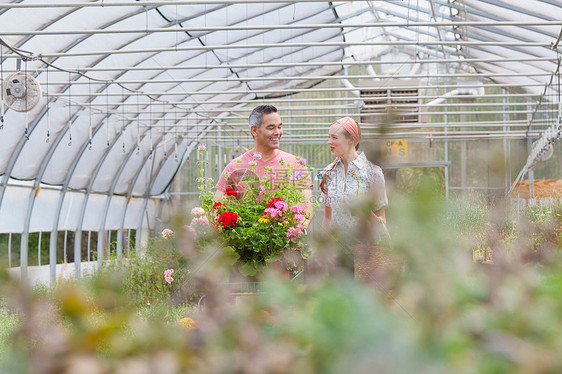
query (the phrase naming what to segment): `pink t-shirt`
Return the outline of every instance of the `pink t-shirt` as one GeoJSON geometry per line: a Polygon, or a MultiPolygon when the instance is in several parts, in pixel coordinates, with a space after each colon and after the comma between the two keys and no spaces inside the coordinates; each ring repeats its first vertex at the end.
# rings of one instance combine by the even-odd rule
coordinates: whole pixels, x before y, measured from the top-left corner
{"type": "Polygon", "coordinates": [[[224,169],[216,185],[217,189],[224,193],[227,188],[235,189],[240,198],[243,194],[244,186],[244,181],[255,179],[262,180],[267,177],[274,184],[287,177],[291,180],[299,180],[303,181],[304,188],[312,189],[312,184],[309,172],[305,165],[306,160],[301,158],[298,161],[295,156],[284,151],[278,150],[277,155],[269,160],[255,159],[254,152],[248,151],[230,162],[224,169]],[[290,165],[291,175],[287,175],[286,165],[290,165]]]}

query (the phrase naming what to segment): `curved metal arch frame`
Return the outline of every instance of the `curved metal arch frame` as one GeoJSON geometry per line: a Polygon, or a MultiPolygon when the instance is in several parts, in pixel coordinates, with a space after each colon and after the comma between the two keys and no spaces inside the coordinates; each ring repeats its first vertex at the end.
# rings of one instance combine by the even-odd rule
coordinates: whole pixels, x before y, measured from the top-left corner
{"type": "MultiPolygon", "coordinates": [[[[183,165],[196,145],[198,141],[192,141],[190,145],[186,149],[186,151],[182,157],[182,161],[177,169],[180,170],[183,165]]],[[[140,243],[143,224],[144,218],[144,214],[142,214],[139,223],[137,231],[137,239],[140,243]]],[[[129,191],[127,195],[127,201],[132,196],[132,192],[136,183],[136,180],[140,174],[139,172],[135,178],[135,182],[132,183],[129,191]]],[[[147,204],[149,199],[150,189],[148,189],[146,194],[144,203],[141,211],[145,212],[147,204]]],[[[205,135],[215,127],[215,125],[210,125],[201,131],[201,134],[205,135]]],[[[124,226],[124,222],[126,217],[127,205],[124,210],[122,218],[121,229],[122,230],[124,226]]],[[[152,178],[149,184],[151,187],[160,172],[158,172],[153,174],[152,178]]],[[[217,118],[222,118],[224,115],[218,115],[217,118]]],[[[245,104],[240,104],[237,106],[242,106],[245,104]]]]}
{"type": "MultiPolygon", "coordinates": [[[[127,18],[138,15],[140,12],[135,14],[131,14],[126,17],[120,19],[109,24],[113,24],[121,21],[127,18]]],[[[124,46],[137,41],[141,39],[147,35],[143,35],[143,36],[137,39],[130,41],[126,44],[124,44],[124,46]]],[[[102,58],[95,63],[94,66],[100,63],[104,58],[102,58]]],[[[185,18],[178,22],[182,22],[193,17],[188,17],[190,18],[185,18]]],[[[141,60],[135,65],[137,65],[145,61],[146,59],[142,60],[141,60]]],[[[118,105],[115,105],[116,110],[118,109],[121,104],[116,104],[118,105]]],[[[163,73],[158,73],[153,76],[156,76],[163,73]]],[[[268,11],[273,11],[277,9],[272,9],[274,10],[270,10],[268,11]]],[[[195,16],[199,16],[202,14],[198,14],[195,16]]],[[[62,137],[66,134],[61,134],[62,137]]],[[[64,93],[65,90],[60,91],[64,93]]],[[[157,56],[157,53],[153,54],[157,56]]],[[[103,89],[99,91],[99,92],[103,91],[103,89]]],[[[287,6],[289,5],[285,5],[283,6],[287,6]]],[[[181,84],[181,82],[177,84],[181,84]]],[[[83,41],[82,39],[80,42],[83,41]]],[[[130,97],[130,94],[129,96],[126,97],[130,97]]],[[[172,22],[175,23],[177,22],[172,22]]],[[[188,60],[183,60],[186,61],[188,60]]]]}
{"type": "MultiPolygon", "coordinates": [[[[127,196],[127,203],[124,208],[120,227],[118,230],[118,235],[117,246],[118,256],[122,256],[122,236],[124,227],[124,223],[129,202],[129,198],[132,194],[127,196]]],[[[154,182],[157,178],[159,173],[165,164],[170,159],[163,158],[160,163],[158,167],[156,172],[154,172],[154,165],[151,166],[151,179],[147,191],[146,196],[148,197],[150,193],[150,188],[154,182]]],[[[140,176],[142,170],[142,166],[135,176],[134,180],[131,184],[130,192],[132,193],[132,191],[139,176],[140,176]]],[[[106,213],[109,208],[110,203],[113,196],[113,192],[108,198],[106,209],[106,213]]],[[[107,217],[107,214],[104,216],[107,217]]],[[[182,166],[178,166],[178,168],[182,166]]],[[[144,214],[140,215],[143,216],[144,214]]],[[[105,220],[104,223],[105,226],[105,220]]]]}
{"type": "MultiPolygon", "coordinates": [[[[81,229],[86,211],[87,204],[90,196],[93,185],[94,184],[98,174],[102,167],[103,163],[107,157],[113,147],[118,141],[120,137],[116,137],[114,141],[106,151],[102,159],[98,164],[91,177],[85,192],[85,196],[83,201],[77,226],[81,229]]],[[[103,255],[103,244],[101,240],[101,234],[102,233],[98,232],[97,248],[98,256],[98,264],[101,265],[101,259],[103,255]]],[[[145,155],[142,157],[149,157],[150,153],[145,155]]],[[[75,240],[75,246],[76,244],[76,238],[75,240]]]]}
{"type": "MultiPolygon", "coordinates": [[[[67,133],[66,129],[59,134],[50,147],[46,157],[44,159],[39,172],[35,179],[34,185],[30,194],[26,216],[24,220],[24,228],[21,239],[20,253],[22,273],[22,277],[26,277],[27,263],[27,256],[29,232],[29,226],[34,203],[37,196],[37,189],[41,182],[42,177],[53,155],[61,141],[67,133]]],[[[11,161],[4,176],[4,181],[0,195],[0,206],[1,206],[4,194],[6,184],[25,143],[23,137],[11,157],[11,161]]],[[[75,161],[74,165],[69,171],[66,182],[63,187],[57,210],[58,216],[60,212],[68,184],[79,161],[79,156],[75,161]]],[[[29,131],[29,137],[47,112],[45,108],[34,120],[29,131]]],[[[110,22],[105,27],[109,26],[157,7],[149,7],[148,9],[144,9],[140,12],[129,14],[125,17],[110,22]]],[[[73,48],[91,36],[91,34],[79,39],[65,48],[67,50],[73,48]]],[[[56,246],[56,231],[53,235],[54,229],[51,233],[51,238],[50,247],[56,246]]],[[[78,117],[80,109],[77,109],[70,120],[72,124],[78,117]]],[[[53,262],[52,255],[53,251],[51,248],[50,262],[56,266],[56,256],[53,262]]],[[[70,84],[62,88],[60,93],[64,93],[72,85],[70,84]]],[[[104,56],[92,65],[97,65],[108,56],[104,56]]],[[[79,153],[81,155],[87,146],[87,141],[79,153]]],[[[125,46],[147,35],[143,35],[142,37],[128,42],[125,46]]],[[[96,130],[96,134],[103,123],[103,119],[96,130]]],[[[59,217],[55,217],[56,226],[58,226],[59,217]]],[[[43,26],[48,27],[55,23],[55,21],[43,26]]],[[[24,44],[32,37],[29,37],[20,44],[24,44]]],[[[72,80],[77,80],[82,77],[78,75],[72,80]]],[[[145,61],[147,59],[138,61],[137,65],[145,61]]],[[[105,84],[105,89],[109,89],[109,84],[105,84]]],[[[77,8],[72,11],[66,15],[76,12],[77,8]]],[[[109,120],[110,115],[108,115],[105,120],[109,120]]],[[[104,87],[97,91],[102,92],[104,87]]],[[[57,100],[53,97],[52,102],[57,100]]],[[[126,74],[123,71],[120,75],[126,74]]],[[[56,268],[54,268],[56,277],[56,268]]],[[[77,272],[79,275],[79,268],[77,272]]]]}
{"type": "MultiPolygon", "coordinates": [[[[16,162],[22,150],[26,140],[24,135],[12,153],[10,162],[0,184],[0,208],[2,204],[5,188],[16,162]]],[[[36,127],[48,111],[45,107],[35,118],[29,128],[29,136],[31,136],[36,127]]],[[[75,47],[93,35],[86,35],[83,37],[78,39],[66,47],[61,51],[65,52],[75,47]]],[[[108,27],[125,19],[142,13],[155,7],[148,7],[141,12],[134,14],[129,14],[127,17],[107,23],[105,27],[108,27]]],[[[20,47],[32,38],[34,36],[29,36],[16,45],[20,47]]],[[[60,18],[42,26],[42,30],[58,22],[60,18]]],[[[79,9],[75,8],[65,14],[67,15],[75,12],[79,9]]],[[[108,56],[100,58],[95,64],[97,64],[105,59],[108,56]]],[[[68,87],[68,85],[61,90],[61,93],[64,93],[68,87]]],[[[51,102],[55,102],[57,98],[50,98],[51,102]]],[[[57,60],[59,58],[54,58],[50,63],[57,60]]],[[[74,78],[79,80],[79,76],[74,78]]]]}
{"type": "MultiPolygon", "coordinates": [[[[525,41],[524,39],[505,31],[495,29],[489,26],[479,26],[479,28],[493,32],[516,40],[525,41]]],[[[472,8],[471,13],[485,18],[497,21],[503,20],[497,17],[493,17],[488,14],[472,8]]],[[[538,28],[534,28],[526,26],[520,26],[521,28],[551,37],[552,36],[538,28]]],[[[438,0],[432,0],[437,4],[460,10],[460,7],[438,0]]],[[[403,16],[395,12],[389,11],[386,9],[380,9],[381,12],[400,18],[405,19],[403,16]]],[[[407,8],[407,4],[395,3],[393,5],[407,8]]],[[[502,6],[496,2],[488,0],[482,0],[492,4],[502,6]]],[[[527,13],[529,15],[539,18],[545,18],[539,15],[527,13]]],[[[490,41],[492,40],[481,38],[472,38],[483,41],[490,41]]],[[[478,46],[471,46],[471,49],[482,49],[478,46]]],[[[508,47],[512,50],[521,50],[517,47],[508,47]]],[[[452,21],[454,20],[450,17],[442,17],[452,21]]],[[[529,51],[521,51],[522,53],[531,54],[529,51]]],[[[418,12],[429,13],[419,9],[418,12]]],[[[505,7],[505,3],[501,5],[505,7]]],[[[535,54],[534,56],[539,56],[535,54]]]]}
{"type": "MultiPolygon", "coordinates": [[[[6,187],[14,166],[17,161],[27,139],[23,136],[18,144],[15,148],[10,157],[10,161],[6,170],[0,182],[0,207],[1,207],[3,200],[5,189],[6,187]]],[[[29,136],[30,136],[39,122],[39,119],[43,117],[47,113],[47,109],[44,108],[33,121],[31,126],[29,126],[29,136]]],[[[17,46],[18,48],[22,46],[27,42],[34,36],[28,36],[18,43],[17,46]]],[[[50,26],[56,23],[58,19],[45,24],[40,29],[43,30],[50,26]]],[[[69,50],[76,45],[72,43],[63,50],[64,51],[69,50]]],[[[67,15],[73,13],[78,9],[74,9],[66,13],[67,15]]],[[[54,102],[55,98],[50,100],[54,102]]],[[[0,64],[4,62],[0,60],[0,64]]],[[[22,0],[18,2],[24,2],[22,0]]]]}
{"type": "MultiPolygon", "coordinates": [[[[158,174],[157,172],[154,176],[156,178],[158,174]]],[[[117,104],[116,108],[117,106],[117,109],[120,105],[121,104],[117,104]]],[[[63,133],[62,135],[61,133],[61,138],[64,137],[63,133]]],[[[118,173],[119,175],[122,173],[118,173]]],[[[115,178],[118,179],[118,177],[115,178]]],[[[150,191],[150,186],[149,189],[150,191]]],[[[152,186],[152,183],[151,184],[152,186]]]]}
{"type": "MultiPolygon", "coordinates": [[[[133,14],[128,14],[127,16],[117,20],[114,20],[105,27],[114,24],[130,17],[132,17],[149,10],[153,9],[158,7],[150,7],[147,9],[143,9],[143,10],[133,14]]],[[[72,48],[86,39],[92,35],[89,35],[76,41],[70,46],[67,48],[72,48]]],[[[142,37],[128,42],[129,43],[122,45],[125,46],[136,41],[140,40],[144,35],[142,37]]],[[[103,58],[94,64],[94,66],[100,63],[104,58],[103,58]]],[[[182,22],[189,18],[185,18],[177,22],[182,22]]],[[[268,12],[274,11],[278,9],[270,9],[268,12]]],[[[44,113],[39,116],[39,119],[43,117],[44,113]]],[[[116,107],[117,109],[120,105],[118,103],[116,107]]],[[[0,197],[0,205],[1,203],[1,195],[0,197]]],[[[65,93],[65,90],[60,91],[65,93]]],[[[159,75],[158,73],[153,76],[159,75]]],[[[289,4],[283,6],[289,6],[289,4]]],[[[143,60],[138,63],[140,63],[145,60],[143,60]]],[[[61,136],[65,136],[62,133],[61,136]]],[[[35,127],[33,125],[33,130],[35,127]]],[[[70,14],[71,12],[67,13],[70,14]]]]}
{"type": "MultiPolygon", "coordinates": [[[[236,61],[242,59],[255,52],[250,52],[252,53],[247,53],[242,55],[236,59],[232,59],[231,61],[236,61]]],[[[191,111],[192,112],[198,111],[195,109],[202,104],[195,104],[191,111]]],[[[295,22],[302,21],[314,15],[312,15],[293,21],[295,22]]],[[[294,52],[296,52],[305,49],[305,46],[300,48],[296,48],[294,52]]],[[[246,38],[240,38],[231,42],[235,43],[243,40],[246,38]]],[[[310,32],[305,30],[298,35],[304,35],[310,32]]],[[[260,35],[265,33],[270,30],[266,30],[256,34],[256,35],[260,35]]],[[[206,87],[212,86],[213,82],[212,82],[204,86],[206,87]]],[[[292,37],[279,42],[286,41],[295,37],[295,36],[292,37]]],[[[207,52],[204,51],[196,55],[198,56],[207,52]]],[[[267,62],[274,60],[274,58],[264,61],[267,62]]],[[[285,68],[280,68],[275,71],[281,71],[285,68]]],[[[153,76],[157,76],[162,74],[165,72],[162,72],[153,76]]],[[[208,32],[203,35],[209,35],[212,32],[208,32]]],[[[174,88],[182,84],[179,82],[174,88]]],[[[281,7],[270,11],[278,10],[283,7],[281,7]]],[[[187,95],[183,96],[183,98],[190,97],[187,95]]],[[[259,50],[264,50],[267,48],[260,48],[259,50]]],[[[222,108],[227,111],[229,108],[222,108]]],[[[243,72],[248,69],[242,69],[243,72]]],[[[239,95],[240,98],[245,95],[239,95]]],[[[343,49],[339,47],[335,49],[343,49]]],[[[234,26],[238,23],[233,23],[234,26]]],[[[189,60],[184,60],[185,63],[189,60]]],[[[233,74],[239,74],[233,72],[233,74]]],[[[194,74],[197,75],[197,73],[194,74]]],[[[243,81],[243,79],[240,80],[243,81]]],[[[177,100],[180,101],[180,99],[177,100]]],[[[242,22],[237,22],[240,23],[242,22]]],[[[327,40],[329,39],[324,39],[327,40]]],[[[189,57],[192,58],[194,57],[189,57]]]]}
{"type": "MultiPolygon", "coordinates": [[[[137,181],[141,174],[142,166],[135,175],[131,181],[131,185],[126,195],[127,204],[125,206],[123,210],[120,227],[118,230],[119,234],[118,238],[118,245],[122,247],[122,236],[124,229],[124,225],[129,204],[132,197],[132,192],[137,181]],[[121,242],[119,242],[120,238],[121,242]]],[[[185,153],[185,151],[183,156],[182,154],[182,161],[178,167],[178,171],[183,164],[183,160],[185,153]]],[[[186,139],[182,139],[179,144],[185,140],[186,139]]]]}
{"type": "MultiPolygon", "coordinates": [[[[127,161],[123,162],[116,175],[113,181],[109,191],[107,195],[106,203],[104,211],[102,215],[102,221],[100,227],[100,232],[104,232],[106,228],[107,217],[111,203],[112,198],[114,195],[114,191],[116,187],[122,173],[124,171],[128,161],[133,153],[134,149],[133,148],[127,157],[127,161]]],[[[167,160],[166,156],[159,161],[158,171],[163,166],[167,160]]],[[[122,248],[118,244],[117,250],[117,254],[120,258],[122,254],[122,248]]],[[[138,171],[136,175],[140,175],[141,172],[145,164],[141,164],[141,166],[138,171]]],[[[156,172],[153,179],[151,175],[151,184],[153,183],[152,180],[156,178],[158,172],[156,172]]],[[[154,153],[153,158],[153,165],[156,160],[156,156],[154,153]]],[[[165,135],[166,134],[162,133],[162,139],[165,139],[165,135]]]]}

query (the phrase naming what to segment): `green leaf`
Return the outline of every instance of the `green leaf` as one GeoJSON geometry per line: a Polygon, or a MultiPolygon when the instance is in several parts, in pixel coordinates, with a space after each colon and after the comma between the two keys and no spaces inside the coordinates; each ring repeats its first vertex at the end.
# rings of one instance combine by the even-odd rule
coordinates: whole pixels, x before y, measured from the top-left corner
{"type": "Polygon", "coordinates": [[[248,276],[252,276],[256,275],[257,271],[257,267],[255,266],[253,262],[244,262],[243,264],[239,266],[239,270],[242,275],[248,276]]]}

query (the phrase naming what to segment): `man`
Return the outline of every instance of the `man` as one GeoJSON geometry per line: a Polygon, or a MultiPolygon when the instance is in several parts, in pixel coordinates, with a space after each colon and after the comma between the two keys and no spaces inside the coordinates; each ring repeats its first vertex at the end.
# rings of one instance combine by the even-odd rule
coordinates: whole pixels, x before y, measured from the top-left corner
{"type": "Polygon", "coordinates": [[[271,105],[262,105],[253,109],[249,117],[249,124],[251,133],[254,139],[254,147],[250,150],[230,162],[223,171],[216,185],[217,190],[214,198],[218,201],[228,188],[235,189],[240,199],[243,194],[244,183],[243,179],[251,177],[259,179],[271,173],[274,178],[276,173],[281,169],[280,164],[288,163],[295,171],[302,170],[302,176],[306,181],[306,186],[303,192],[310,217],[304,224],[307,228],[313,215],[312,194],[312,185],[309,173],[294,155],[280,150],[279,146],[283,131],[281,118],[277,111],[277,108],[271,105]]]}

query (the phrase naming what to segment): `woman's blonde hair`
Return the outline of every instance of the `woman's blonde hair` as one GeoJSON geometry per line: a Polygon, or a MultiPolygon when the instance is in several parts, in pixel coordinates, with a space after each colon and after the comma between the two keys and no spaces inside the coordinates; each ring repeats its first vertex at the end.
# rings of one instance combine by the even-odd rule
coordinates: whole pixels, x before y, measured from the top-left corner
{"type": "MultiPolygon", "coordinates": [[[[328,192],[327,187],[327,179],[330,172],[334,168],[339,158],[338,156],[332,163],[329,168],[323,171],[321,181],[319,186],[321,191],[325,194],[329,193],[328,192]]],[[[354,121],[357,129],[358,137],[357,142],[354,149],[359,150],[359,140],[361,135],[361,131],[357,123],[354,121]]],[[[352,135],[342,124],[343,133],[345,137],[349,139],[353,139],[352,135]]],[[[340,124],[339,120],[334,122],[329,126],[336,124],[340,124]]],[[[343,118],[349,118],[348,116],[343,118]]]]}

